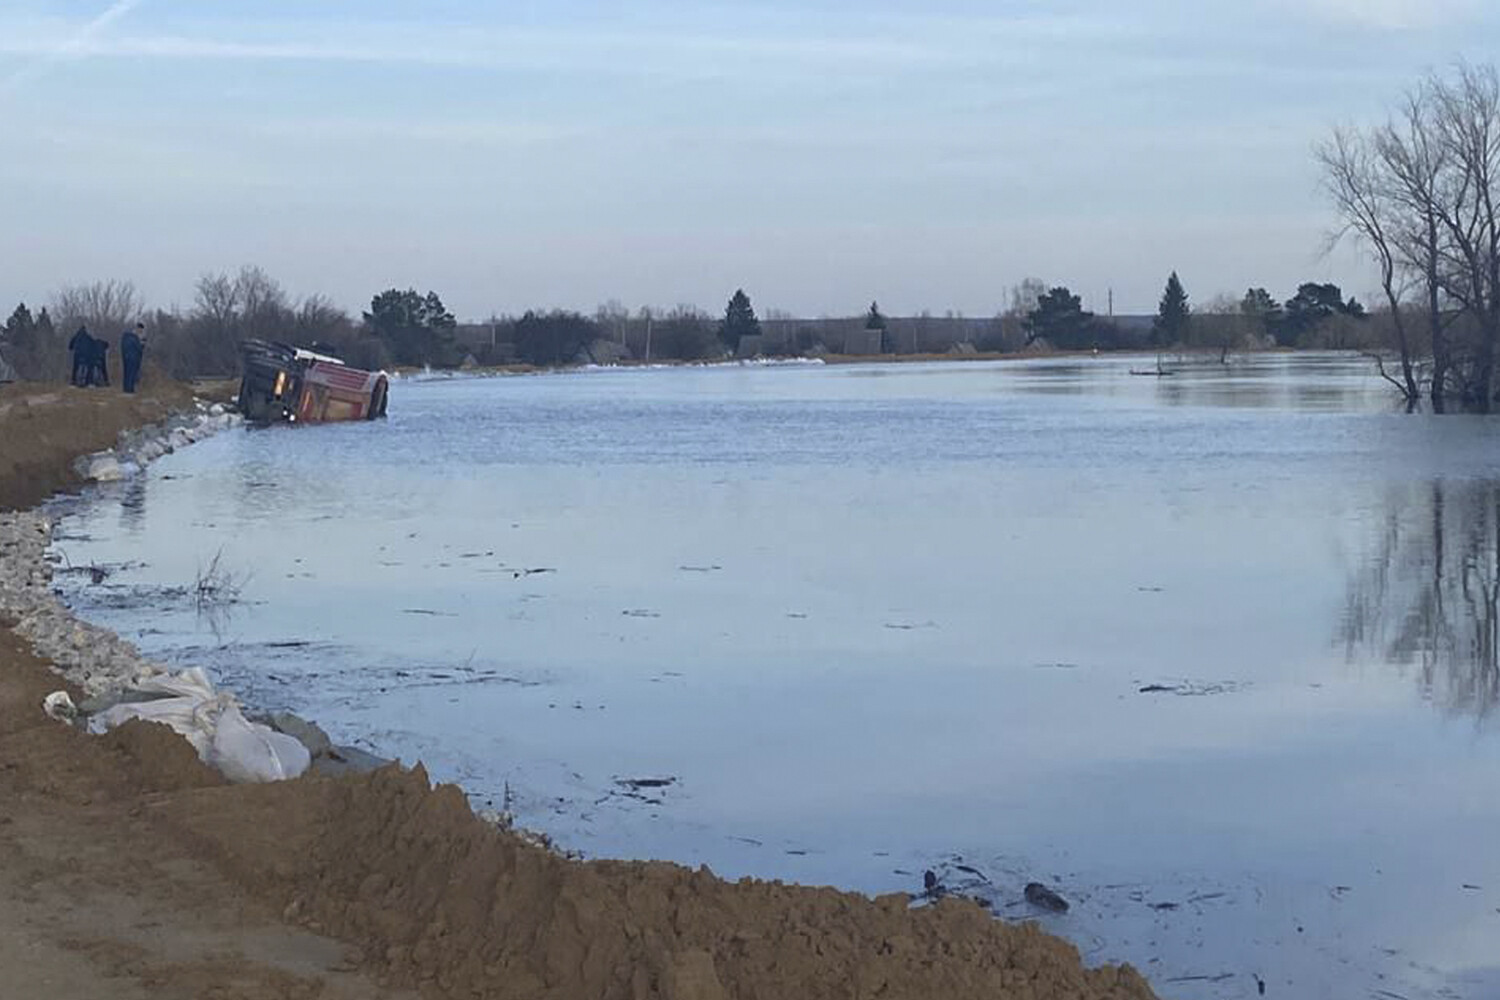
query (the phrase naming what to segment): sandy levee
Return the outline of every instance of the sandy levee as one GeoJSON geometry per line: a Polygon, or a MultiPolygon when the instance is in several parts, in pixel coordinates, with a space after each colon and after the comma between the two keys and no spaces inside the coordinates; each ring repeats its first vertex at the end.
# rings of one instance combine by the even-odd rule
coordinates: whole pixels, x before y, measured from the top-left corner
{"type": "MultiPolygon", "coordinates": [[[[41,699],[64,683],[5,622],[0,622],[0,891],[0,981],[13,996],[61,998],[396,998],[642,998],[939,997],[980,1000],[1145,1000],[1154,994],[1130,967],[1084,968],[1075,947],[1032,926],[998,922],[971,903],[953,899],[913,909],[904,895],[868,898],[840,891],[747,880],[735,883],[669,863],[572,861],[474,817],[459,788],[431,785],[421,766],[252,786],[227,784],[169,729],[136,721],[104,737],[89,736],[44,716],[41,699]]],[[[68,388],[15,385],[0,391],[0,508],[26,507],[78,483],[73,459],[110,446],[120,431],[159,419],[192,401],[187,388],[169,385],[132,398],[68,388]]]]}

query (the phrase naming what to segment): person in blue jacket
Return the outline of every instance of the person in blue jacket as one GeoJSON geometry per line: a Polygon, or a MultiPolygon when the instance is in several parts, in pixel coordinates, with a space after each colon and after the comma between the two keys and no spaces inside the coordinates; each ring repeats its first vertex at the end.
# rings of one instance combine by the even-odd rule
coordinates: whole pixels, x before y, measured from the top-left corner
{"type": "Polygon", "coordinates": [[[82,387],[90,384],[90,374],[92,370],[93,346],[93,339],[84,325],[80,327],[69,341],[67,346],[72,355],[72,365],[71,384],[82,387]]]}
{"type": "Polygon", "coordinates": [[[122,367],[122,388],[125,393],[134,393],[139,380],[145,346],[145,327],[143,323],[137,323],[134,329],[125,331],[121,336],[120,348],[122,367]]]}
{"type": "Polygon", "coordinates": [[[101,338],[91,338],[90,363],[89,379],[88,384],[108,387],[110,383],[108,368],[108,353],[110,346],[108,342],[101,338]]]}

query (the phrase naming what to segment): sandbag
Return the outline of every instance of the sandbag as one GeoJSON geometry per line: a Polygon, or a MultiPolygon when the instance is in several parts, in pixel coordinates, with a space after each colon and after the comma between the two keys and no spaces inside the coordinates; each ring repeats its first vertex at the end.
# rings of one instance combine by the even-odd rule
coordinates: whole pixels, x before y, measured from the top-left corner
{"type": "Polygon", "coordinates": [[[229,698],[212,694],[207,695],[193,694],[141,702],[120,703],[90,718],[90,732],[100,733],[113,729],[133,719],[137,719],[167,725],[190,742],[201,759],[207,760],[212,743],[216,716],[229,698]]]}
{"type": "Polygon", "coordinates": [[[162,674],[143,679],[133,686],[135,690],[152,694],[177,697],[190,697],[205,701],[214,698],[217,693],[212,683],[202,668],[193,667],[174,675],[162,674]]]}
{"type": "Polygon", "coordinates": [[[291,779],[303,774],[311,764],[311,756],[306,747],[295,738],[246,720],[236,705],[230,705],[219,713],[209,754],[205,759],[233,782],[266,782],[291,779]]]}
{"type": "Polygon", "coordinates": [[[305,772],[312,763],[308,749],[296,739],[245,719],[232,694],[217,692],[201,668],[192,668],[176,675],[146,678],[135,687],[136,692],[157,695],[155,700],[122,702],[96,714],[89,721],[90,732],[103,733],[133,719],[165,724],[188,740],[202,760],[235,782],[264,782],[294,778],[305,772]]]}

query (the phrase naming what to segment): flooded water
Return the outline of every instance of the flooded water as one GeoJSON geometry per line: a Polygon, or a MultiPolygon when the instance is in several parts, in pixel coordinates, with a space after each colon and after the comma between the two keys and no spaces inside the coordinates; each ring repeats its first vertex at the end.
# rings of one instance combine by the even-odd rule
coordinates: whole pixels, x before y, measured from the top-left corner
{"type": "Polygon", "coordinates": [[[1134,961],[1168,997],[1279,997],[1500,997],[1500,735],[1496,726],[1500,420],[1404,415],[1361,359],[1281,355],[1185,367],[1174,378],[1131,377],[1131,359],[908,365],[644,370],[398,384],[386,423],[228,433],[163,460],[145,476],[71,508],[57,546],[71,562],[122,565],[103,585],[67,576],[73,603],[169,661],[206,665],[251,702],[315,717],[339,739],[413,761],[589,856],[659,857],[744,875],[919,893],[925,869],[1011,918],[1037,917],[1096,960],[1134,961]],[[214,557],[240,587],[239,602],[198,609],[192,584],[214,557]],[[1063,916],[1033,912],[1020,892],[1029,880],[1048,882],[1073,904],[1063,916]]]}

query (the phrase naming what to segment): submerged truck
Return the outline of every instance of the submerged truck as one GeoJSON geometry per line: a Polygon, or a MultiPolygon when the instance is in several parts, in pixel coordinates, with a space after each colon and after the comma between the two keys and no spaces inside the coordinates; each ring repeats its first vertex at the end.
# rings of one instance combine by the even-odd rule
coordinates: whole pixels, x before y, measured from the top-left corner
{"type": "Polygon", "coordinates": [[[372,372],[347,366],[336,357],[283,343],[249,339],[242,344],[243,369],[238,406],[248,421],[260,423],[308,423],[375,419],[386,416],[389,377],[383,372],[372,372]]]}

